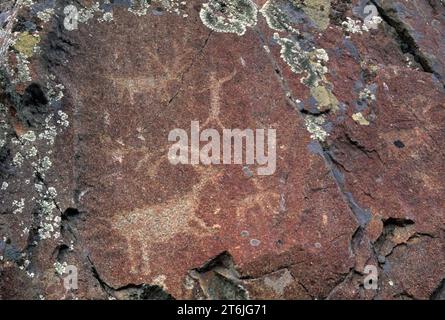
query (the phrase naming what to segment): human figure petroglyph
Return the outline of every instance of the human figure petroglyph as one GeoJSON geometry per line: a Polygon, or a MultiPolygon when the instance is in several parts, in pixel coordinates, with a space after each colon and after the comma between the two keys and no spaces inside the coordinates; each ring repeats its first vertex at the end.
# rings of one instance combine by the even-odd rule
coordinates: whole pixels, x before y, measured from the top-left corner
{"type": "Polygon", "coordinates": [[[214,120],[218,126],[223,129],[225,128],[220,119],[221,107],[221,93],[223,85],[233,79],[237,72],[235,69],[231,74],[221,78],[217,78],[216,72],[210,72],[209,86],[200,92],[210,91],[210,101],[209,116],[202,126],[204,128],[214,120]]]}

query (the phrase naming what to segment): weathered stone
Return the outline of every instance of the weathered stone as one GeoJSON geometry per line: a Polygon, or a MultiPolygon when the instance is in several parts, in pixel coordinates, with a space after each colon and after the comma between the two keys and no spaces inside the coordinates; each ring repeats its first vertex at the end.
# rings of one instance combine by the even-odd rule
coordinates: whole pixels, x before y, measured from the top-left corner
{"type": "Polygon", "coordinates": [[[165,1],[76,2],[79,20],[74,22],[69,0],[57,2],[35,1],[16,8],[0,6],[0,55],[2,59],[0,97],[0,298],[5,299],[171,299],[418,299],[441,298],[445,267],[444,238],[443,127],[445,113],[442,59],[443,3],[425,2],[376,1],[381,17],[376,29],[366,28],[365,1],[165,1]],[[193,121],[199,121],[201,129],[276,129],[276,170],[270,175],[258,175],[258,164],[174,165],[169,161],[169,132],[177,128],[190,132],[193,121]],[[72,265],[78,269],[78,288],[67,292],[62,283],[72,265]],[[378,290],[364,288],[368,266],[378,268],[378,290]],[[416,5],[422,8],[419,14],[413,11],[416,5]]]}

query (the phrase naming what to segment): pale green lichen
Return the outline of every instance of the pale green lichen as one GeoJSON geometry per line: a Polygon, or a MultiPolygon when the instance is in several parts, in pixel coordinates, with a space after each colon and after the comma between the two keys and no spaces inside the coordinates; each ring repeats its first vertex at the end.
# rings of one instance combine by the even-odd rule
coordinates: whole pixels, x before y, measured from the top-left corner
{"type": "Polygon", "coordinates": [[[281,52],[280,50],[281,57],[289,66],[294,73],[302,73],[304,69],[302,66],[303,62],[307,63],[307,58],[297,42],[287,38],[280,38],[278,34],[274,33],[274,38],[281,47],[281,52]]]}
{"type": "Polygon", "coordinates": [[[309,115],[305,118],[305,122],[306,128],[311,134],[311,138],[320,141],[325,141],[326,139],[329,135],[329,133],[327,133],[323,127],[323,125],[325,121],[324,117],[320,116],[317,116],[319,117],[309,115]]]}
{"type": "Polygon", "coordinates": [[[21,153],[16,153],[14,156],[13,161],[12,161],[14,165],[15,166],[19,168],[21,167],[24,161],[24,158],[21,153]]]}
{"type": "Polygon", "coordinates": [[[234,33],[238,35],[244,35],[248,27],[252,27],[256,25],[257,21],[257,8],[254,2],[250,0],[211,0],[202,6],[200,13],[200,18],[205,25],[212,30],[219,32],[234,33]]]}
{"type": "Polygon", "coordinates": [[[315,49],[307,53],[309,60],[309,65],[306,70],[308,74],[307,77],[302,79],[303,83],[304,83],[312,87],[318,86],[321,81],[326,82],[325,76],[328,72],[327,63],[329,61],[329,57],[326,51],[320,48],[321,49],[315,49]]]}
{"type": "MultiPolygon", "coordinates": [[[[273,0],[268,0],[260,10],[261,14],[265,17],[267,23],[270,28],[276,31],[286,31],[295,33],[299,33],[299,31],[293,27],[289,15],[285,12],[284,12],[280,6],[273,0]]],[[[298,9],[293,2],[290,2],[289,5],[293,6],[296,11],[298,9]]]]}
{"type": "Polygon", "coordinates": [[[184,10],[186,6],[187,2],[186,1],[172,0],[152,0],[154,1],[146,0],[132,0],[128,11],[140,17],[148,14],[152,3],[156,3],[158,8],[162,8],[165,12],[174,14],[179,15],[183,17],[188,17],[188,14],[184,10]]]}
{"type": "Polygon", "coordinates": [[[51,168],[52,164],[52,163],[49,157],[47,156],[46,156],[39,162],[38,167],[38,169],[39,173],[43,173],[47,171],[51,168]]]}
{"type": "Polygon", "coordinates": [[[169,13],[173,13],[178,15],[182,15],[183,17],[187,17],[188,15],[182,12],[182,9],[186,6],[187,2],[186,1],[168,0],[158,0],[155,2],[160,2],[160,3],[165,11],[169,13]]]}
{"type": "MultiPolygon", "coordinates": [[[[40,208],[40,222],[38,231],[40,239],[44,240],[52,238],[57,239],[60,237],[60,232],[61,218],[59,215],[55,215],[54,212],[58,210],[54,200],[47,193],[43,193],[39,195],[41,197],[37,202],[40,208]]],[[[39,189],[43,190],[43,187],[39,189]]]]}
{"type": "Polygon", "coordinates": [[[81,8],[78,13],[78,22],[83,23],[88,23],[88,21],[94,18],[95,13],[99,12],[101,13],[105,12],[101,9],[100,8],[100,4],[99,2],[95,2],[91,7],[81,8]]]}
{"type": "Polygon", "coordinates": [[[50,102],[51,103],[59,101],[64,97],[64,93],[63,92],[65,88],[62,84],[58,84],[54,86],[49,82],[48,81],[46,86],[47,88],[47,95],[48,99],[50,102]]]}
{"type": "Polygon", "coordinates": [[[329,0],[310,0],[300,1],[294,0],[288,1],[272,0],[268,0],[261,9],[260,11],[265,18],[270,28],[277,31],[285,31],[297,33],[299,32],[292,26],[293,22],[292,21],[291,12],[295,13],[300,12],[306,16],[311,21],[312,21],[317,29],[324,30],[329,26],[330,20],[329,18],[331,1],[329,0]]]}
{"type": "Polygon", "coordinates": [[[36,135],[34,131],[29,131],[27,132],[21,136],[21,140],[22,139],[28,142],[34,142],[36,139],[36,135]]]}
{"type": "Polygon", "coordinates": [[[362,101],[372,101],[376,100],[376,98],[374,94],[372,92],[369,87],[365,87],[359,94],[359,99],[362,101]]]}
{"type": "Polygon", "coordinates": [[[110,22],[113,21],[114,17],[112,12],[108,12],[104,13],[102,17],[102,21],[110,22]]]}
{"type": "Polygon", "coordinates": [[[36,147],[32,146],[26,150],[26,158],[32,158],[37,156],[38,155],[38,151],[36,147]]]}
{"type": "Polygon", "coordinates": [[[128,11],[138,16],[142,16],[147,14],[150,6],[150,1],[148,0],[132,0],[132,4],[128,9],[128,11]]]}
{"type": "MultiPolygon", "coordinates": [[[[281,47],[281,57],[290,67],[293,72],[299,74],[304,74],[300,81],[307,85],[311,90],[311,94],[317,103],[317,108],[322,112],[329,110],[337,111],[338,107],[338,101],[334,94],[324,84],[329,84],[325,76],[328,73],[327,64],[329,57],[327,53],[324,49],[314,49],[307,51],[302,49],[298,41],[287,38],[281,38],[276,32],[273,37],[281,47]]],[[[324,141],[329,135],[322,126],[325,122],[324,117],[306,116],[305,123],[307,129],[311,134],[311,138],[320,141],[324,141]]]]}
{"type": "MultiPolygon", "coordinates": [[[[38,182],[34,184],[34,188],[37,194],[36,201],[39,207],[39,223],[38,232],[40,239],[56,239],[60,238],[61,217],[56,200],[57,195],[57,191],[54,187],[40,181],[41,179],[45,179],[46,175],[51,169],[53,165],[50,155],[53,151],[49,150],[40,155],[37,146],[42,146],[42,142],[46,141],[49,145],[53,144],[57,134],[69,126],[68,115],[59,109],[56,115],[50,114],[45,120],[45,125],[43,131],[38,134],[33,131],[28,131],[16,138],[11,138],[11,143],[18,147],[19,151],[14,155],[13,164],[19,167],[22,166],[25,160],[30,164],[36,177],[39,177],[38,182]],[[56,124],[61,126],[57,128],[56,124]]],[[[13,207],[15,208],[14,213],[21,213],[24,208],[24,201],[15,200],[13,207]]],[[[56,78],[49,76],[54,80],[56,78]]],[[[28,179],[27,183],[31,182],[28,179]]]]}
{"type": "Polygon", "coordinates": [[[12,82],[13,83],[15,84],[20,83],[24,83],[32,81],[31,73],[30,70],[29,65],[30,63],[25,55],[18,53],[16,56],[17,64],[16,66],[17,72],[14,72],[14,70],[8,70],[10,75],[13,77],[12,82]]]}
{"type": "Polygon", "coordinates": [[[53,8],[48,8],[44,10],[37,13],[37,17],[44,22],[49,22],[52,17],[53,16],[55,12],[53,8]]]}
{"type": "Polygon", "coordinates": [[[55,188],[53,187],[48,187],[48,193],[52,198],[56,198],[57,196],[57,192],[55,188]]]}
{"type": "Polygon", "coordinates": [[[280,51],[282,59],[288,64],[293,72],[298,74],[305,73],[301,80],[302,82],[310,87],[317,87],[320,81],[325,81],[325,74],[329,71],[325,65],[329,59],[328,55],[324,49],[314,49],[313,51],[307,52],[302,49],[297,41],[286,38],[280,38],[276,32],[273,37],[281,47],[281,51],[280,51]]]}
{"type": "Polygon", "coordinates": [[[18,2],[19,6],[31,7],[34,3],[34,1],[32,0],[21,0],[19,1],[18,2]]]}
{"type": "MultiPolygon", "coordinates": [[[[57,239],[60,237],[60,225],[61,221],[60,212],[56,204],[57,191],[54,187],[48,186],[39,181],[33,185],[38,195],[36,202],[39,206],[40,210],[40,220],[38,232],[41,239],[48,239],[52,238],[57,239]]],[[[14,165],[22,165],[25,160],[29,161],[34,171],[34,174],[40,178],[38,179],[45,179],[46,173],[52,168],[52,162],[48,155],[33,160],[34,157],[38,157],[38,151],[34,143],[38,143],[41,138],[32,131],[29,131],[24,134],[13,141],[12,142],[17,145],[20,151],[15,154],[13,161],[14,165]]],[[[24,206],[24,199],[20,200],[21,201],[15,200],[12,205],[17,208],[14,211],[15,214],[23,212],[24,206]]],[[[27,180],[27,184],[31,181],[27,180]]]]}

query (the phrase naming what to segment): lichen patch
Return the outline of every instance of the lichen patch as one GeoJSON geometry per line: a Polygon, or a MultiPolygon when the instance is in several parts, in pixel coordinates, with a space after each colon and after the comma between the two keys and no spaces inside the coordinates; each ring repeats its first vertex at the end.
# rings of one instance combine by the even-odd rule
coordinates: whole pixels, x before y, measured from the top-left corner
{"type": "Polygon", "coordinates": [[[328,110],[332,110],[336,111],[338,108],[338,101],[334,94],[328,89],[324,86],[319,86],[311,88],[311,94],[313,98],[317,101],[317,107],[319,111],[324,112],[328,110]]]}
{"type": "Polygon", "coordinates": [[[248,27],[254,27],[257,23],[257,6],[250,0],[210,0],[209,2],[203,5],[200,13],[200,17],[203,23],[209,28],[217,32],[234,33],[238,35],[244,35],[248,27]]]}
{"type": "Polygon", "coordinates": [[[329,19],[330,12],[331,0],[305,0],[304,3],[303,10],[312,21],[314,22],[318,29],[323,30],[327,29],[330,23],[330,17],[329,19]]]}
{"type": "Polygon", "coordinates": [[[369,126],[370,124],[370,123],[364,116],[361,112],[359,112],[352,115],[352,119],[361,125],[365,126],[369,126]]]}
{"type": "Polygon", "coordinates": [[[17,38],[13,47],[15,49],[21,54],[26,57],[31,57],[34,53],[36,45],[40,42],[40,38],[39,35],[34,35],[27,32],[22,32],[17,38]]]}

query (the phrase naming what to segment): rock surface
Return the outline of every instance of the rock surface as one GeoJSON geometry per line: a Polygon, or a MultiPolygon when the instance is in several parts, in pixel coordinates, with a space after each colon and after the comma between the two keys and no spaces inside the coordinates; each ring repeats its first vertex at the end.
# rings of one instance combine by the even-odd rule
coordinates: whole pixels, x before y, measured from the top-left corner
{"type": "Polygon", "coordinates": [[[445,299],[445,185],[443,181],[445,140],[445,4],[439,0],[348,0],[316,0],[78,1],[25,1],[0,3],[0,299],[445,299]],[[169,131],[179,127],[189,132],[193,121],[199,121],[200,129],[276,129],[276,170],[270,175],[259,175],[258,164],[172,165],[169,160],[169,131]],[[78,288],[66,290],[63,283],[73,266],[77,272],[78,288]],[[369,269],[377,271],[377,288],[368,288],[369,269]]]}

